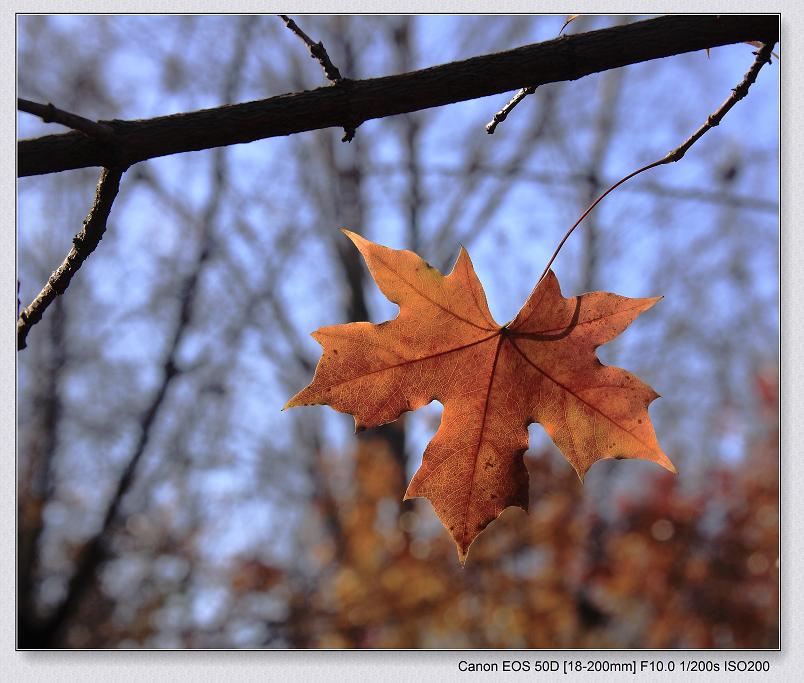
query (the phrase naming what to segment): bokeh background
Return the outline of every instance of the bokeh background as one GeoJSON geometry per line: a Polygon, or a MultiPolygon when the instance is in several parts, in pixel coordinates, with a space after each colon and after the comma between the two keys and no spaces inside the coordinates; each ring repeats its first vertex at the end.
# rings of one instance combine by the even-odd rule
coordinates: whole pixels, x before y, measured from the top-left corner
{"type": "MultiPolygon", "coordinates": [[[[665,299],[598,355],[639,375],[664,396],[650,407],[659,440],[681,473],[674,477],[645,461],[604,461],[592,467],[583,486],[538,424],[530,427],[531,514],[510,508],[474,543],[465,569],[428,502],[400,500],[441,415],[438,403],[355,437],[352,418],[321,407],[279,412],[287,398],[309,382],[320,351],[308,332],[327,324],[392,318],[396,308],[379,293],[340,226],[392,247],[413,249],[442,270],[450,269],[460,243],[470,251],[498,322],[514,317],[563,233],[602,189],[684,141],[726,97],[753,61],[752,46],[737,45],[646,63],[537,89],[489,136],[483,127],[509,98],[502,95],[363,124],[348,145],[334,129],[152,160],[127,171],[102,244],[31,334],[18,359],[18,643],[25,647],[291,647],[765,648],[778,646],[778,488],[777,463],[779,63],[764,67],[749,95],[679,163],[646,173],[610,195],[572,237],[554,266],[566,296],[594,289],[665,299]]],[[[275,16],[39,16],[18,16],[18,95],[96,119],[143,118],[325,86],[319,64],[275,16]]],[[[383,76],[554,38],[565,16],[431,16],[296,16],[348,78],[383,76]]],[[[97,168],[18,180],[18,278],[22,305],[30,301],[67,252],[93,198],[97,168]]],[[[567,26],[573,33],[639,19],[585,15],[567,26]]],[[[25,114],[17,115],[20,138],[58,130],[25,114]]]]}

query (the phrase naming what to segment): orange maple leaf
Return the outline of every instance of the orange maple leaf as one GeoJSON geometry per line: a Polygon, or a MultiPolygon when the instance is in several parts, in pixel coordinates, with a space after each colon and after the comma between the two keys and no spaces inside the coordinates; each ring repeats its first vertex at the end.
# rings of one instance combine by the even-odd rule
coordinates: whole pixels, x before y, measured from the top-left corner
{"type": "Polygon", "coordinates": [[[619,335],[639,314],[653,306],[661,297],[634,299],[600,291],[564,299],[552,270],[538,283],[515,319],[502,327],[492,319],[483,288],[463,247],[451,273],[445,276],[411,251],[386,248],[344,229],[360,251],[381,291],[400,308],[398,318],[376,325],[364,321],[321,328],[312,334],[324,349],[311,384],[293,397],[284,407],[325,404],[354,416],[357,430],[379,426],[438,399],[444,405],[440,426],[424,452],[423,461],[408,487],[404,498],[427,497],[456,543],[462,564],[475,537],[509,505],[528,509],[528,475],[522,457],[528,446],[528,425],[539,421],[581,478],[601,458],[644,458],[675,472],[675,468],[659,446],[646,408],[659,395],[634,375],[622,369],[601,364],[594,349],[619,335]]]}

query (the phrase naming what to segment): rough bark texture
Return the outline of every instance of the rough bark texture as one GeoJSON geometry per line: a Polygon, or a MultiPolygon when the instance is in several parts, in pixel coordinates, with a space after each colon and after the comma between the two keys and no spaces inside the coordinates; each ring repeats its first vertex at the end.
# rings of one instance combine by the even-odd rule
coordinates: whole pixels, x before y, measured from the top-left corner
{"type": "Polygon", "coordinates": [[[103,168],[100,175],[93,204],[84,222],[82,230],[73,238],[73,245],[64,260],[51,275],[38,295],[20,314],[17,321],[17,350],[26,349],[26,340],[31,327],[41,320],[44,313],[50,304],[67,289],[72,278],[92,252],[96,249],[104,234],[113,203],[119,191],[119,186],[123,171],[119,169],[111,169],[103,168]]]}
{"type": "Polygon", "coordinates": [[[18,142],[18,172],[21,177],[92,166],[125,166],[155,157],[246,142],[328,127],[354,127],[365,121],[553,82],[574,80],[593,73],[668,56],[750,40],[777,42],[779,34],[779,15],[702,16],[669,16],[572,36],[399,75],[355,81],[345,79],[337,84],[302,93],[286,94],[264,100],[138,121],[104,121],[115,130],[115,144],[105,144],[76,132],[18,142]]]}

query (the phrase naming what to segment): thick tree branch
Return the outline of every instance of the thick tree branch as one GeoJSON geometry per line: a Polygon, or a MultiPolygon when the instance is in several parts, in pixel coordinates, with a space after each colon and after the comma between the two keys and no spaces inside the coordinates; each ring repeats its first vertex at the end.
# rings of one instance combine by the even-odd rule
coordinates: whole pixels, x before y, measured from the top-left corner
{"type": "Polygon", "coordinates": [[[45,311],[55,298],[66,290],[73,276],[79,269],[88,256],[95,250],[105,232],[108,218],[119,189],[119,184],[123,171],[119,169],[110,169],[104,168],[100,175],[93,204],[84,222],[83,228],[73,239],[73,245],[61,265],[52,273],[47,282],[35,299],[20,313],[17,323],[17,350],[25,349],[27,335],[33,325],[40,321],[45,311]]]}
{"type": "MultiPolygon", "coordinates": [[[[778,15],[670,16],[551,40],[546,42],[399,75],[355,81],[301,93],[282,95],[265,100],[139,121],[108,121],[120,146],[121,162],[129,165],[155,157],[246,142],[323,128],[351,126],[370,120],[558,81],[574,80],[590,74],[645,61],[750,40],[772,43],[779,39],[779,16],[778,15]]],[[[18,142],[18,172],[21,177],[90,166],[114,165],[113,149],[78,132],[18,142]]]]}

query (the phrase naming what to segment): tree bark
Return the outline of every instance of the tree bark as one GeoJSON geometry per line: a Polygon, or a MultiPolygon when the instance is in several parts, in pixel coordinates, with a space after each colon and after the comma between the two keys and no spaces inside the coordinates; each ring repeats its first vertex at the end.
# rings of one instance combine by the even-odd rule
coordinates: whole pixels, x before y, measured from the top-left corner
{"type": "Polygon", "coordinates": [[[27,176],[93,166],[126,166],[156,157],[223,146],[329,127],[354,127],[365,121],[430,108],[552,82],[574,80],[590,74],[654,59],[750,40],[776,43],[779,36],[779,16],[771,15],[666,16],[626,25],[575,35],[399,75],[356,81],[345,79],[336,84],[310,91],[276,96],[269,99],[138,121],[103,121],[114,130],[114,142],[104,143],[77,132],[47,136],[18,142],[18,175],[27,176]]]}

